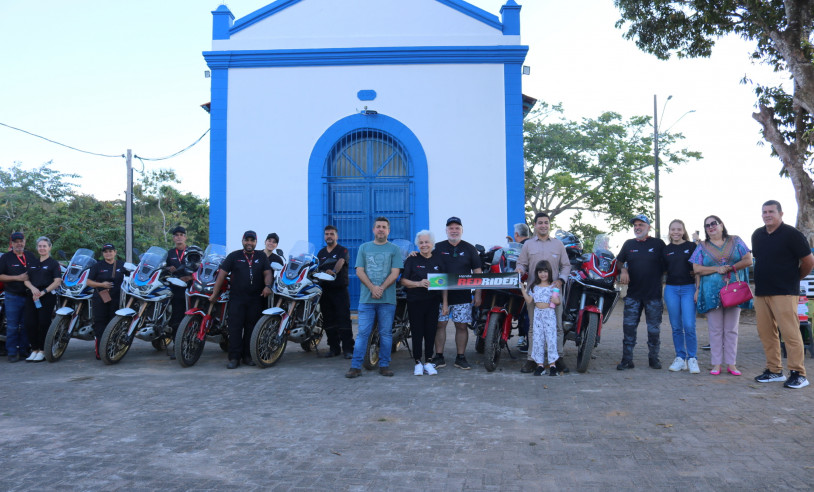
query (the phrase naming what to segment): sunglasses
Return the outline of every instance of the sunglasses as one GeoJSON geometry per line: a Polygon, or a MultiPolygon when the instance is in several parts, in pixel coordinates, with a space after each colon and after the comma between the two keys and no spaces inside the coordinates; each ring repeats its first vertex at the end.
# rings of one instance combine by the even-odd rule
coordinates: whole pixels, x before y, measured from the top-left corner
{"type": "Polygon", "coordinates": [[[712,222],[705,224],[705,228],[709,229],[717,226],[721,224],[717,221],[712,221],[712,222]]]}

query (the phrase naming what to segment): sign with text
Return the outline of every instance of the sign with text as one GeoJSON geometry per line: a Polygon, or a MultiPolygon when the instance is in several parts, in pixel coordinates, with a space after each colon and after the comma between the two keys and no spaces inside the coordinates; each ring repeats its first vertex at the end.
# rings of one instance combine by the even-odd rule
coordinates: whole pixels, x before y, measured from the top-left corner
{"type": "Polygon", "coordinates": [[[429,290],[460,290],[483,289],[516,289],[520,288],[520,277],[518,273],[484,273],[482,274],[428,274],[428,279],[430,283],[429,290]]]}

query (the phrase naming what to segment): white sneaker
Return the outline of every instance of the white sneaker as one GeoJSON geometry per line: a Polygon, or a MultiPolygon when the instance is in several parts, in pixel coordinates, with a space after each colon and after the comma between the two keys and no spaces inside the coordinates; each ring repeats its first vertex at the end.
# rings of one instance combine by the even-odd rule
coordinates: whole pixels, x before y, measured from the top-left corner
{"type": "Polygon", "coordinates": [[[430,363],[426,363],[423,367],[424,373],[428,375],[436,375],[438,374],[434,364],[430,363]]]}
{"type": "Polygon", "coordinates": [[[36,357],[32,360],[35,362],[40,362],[45,360],[44,352],[40,352],[42,351],[36,353],[36,357]]]}
{"type": "Polygon", "coordinates": [[[414,375],[417,376],[422,376],[424,373],[424,366],[419,362],[420,363],[416,363],[414,370],[414,375]]]}
{"type": "Polygon", "coordinates": [[[689,358],[687,362],[687,365],[689,369],[689,373],[696,374],[700,373],[700,369],[696,358],[689,358]]]}
{"type": "Polygon", "coordinates": [[[676,372],[683,370],[687,370],[688,366],[687,361],[679,357],[676,357],[672,364],[669,367],[669,371],[676,372]]]}
{"type": "Polygon", "coordinates": [[[31,352],[29,356],[24,360],[26,361],[34,361],[36,358],[37,352],[31,352]]]}

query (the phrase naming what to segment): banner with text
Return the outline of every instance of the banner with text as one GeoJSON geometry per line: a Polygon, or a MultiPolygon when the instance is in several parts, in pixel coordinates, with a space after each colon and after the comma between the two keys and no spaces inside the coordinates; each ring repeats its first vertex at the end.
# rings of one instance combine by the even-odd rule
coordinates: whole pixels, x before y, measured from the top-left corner
{"type": "Polygon", "coordinates": [[[482,274],[428,274],[428,279],[430,283],[429,290],[460,290],[483,289],[515,289],[520,288],[520,275],[517,273],[484,273],[482,274]]]}

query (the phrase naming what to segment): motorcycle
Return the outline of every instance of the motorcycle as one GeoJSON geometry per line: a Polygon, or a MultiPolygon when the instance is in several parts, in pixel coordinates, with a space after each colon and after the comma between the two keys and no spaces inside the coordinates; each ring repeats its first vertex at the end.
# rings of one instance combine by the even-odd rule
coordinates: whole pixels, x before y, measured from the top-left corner
{"type": "MultiPolygon", "coordinates": [[[[283,354],[289,340],[300,344],[304,351],[309,352],[316,349],[323,335],[322,316],[319,302],[322,292],[319,281],[334,281],[334,276],[317,271],[319,264],[313,243],[298,241],[293,248],[288,261],[276,275],[272,288],[274,306],[265,310],[255,326],[251,337],[250,348],[252,358],[258,367],[265,368],[275,364],[283,354]]],[[[280,265],[274,264],[278,269],[280,265]]]]}
{"type": "Polygon", "coordinates": [[[218,274],[220,265],[227,255],[226,247],[222,245],[210,244],[206,249],[199,267],[192,275],[193,279],[191,284],[185,292],[187,309],[176,333],[174,347],[176,359],[182,367],[190,367],[196,363],[203,351],[206,341],[218,341],[224,351],[228,351],[228,330],[226,312],[229,296],[229,286],[228,279],[222,287],[217,302],[211,303],[208,298],[212,293],[218,274]]]}
{"type": "Polygon", "coordinates": [[[94,340],[92,309],[91,301],[94,290],[86,284],[90,269],[96,262],[93,256],[93,251],[81,247],[75,253],[71,259],[63,276],[63,282],[55,293],[58,297],[56,314],[51,323],[47,332],[44,343],[44,351],[46,359],[50,362],[56,362],[62,357],[71,338],[76,338],[88,341],[94,340]]]}
{"type": "Polygon", "coordinates": [[[121,287],[120,308],[105,329],[100,342],[100,355],[103,362],[108,365],[117,363],[126,355],[135,337],[151,342],[155,350],[164,350],[171,341],[168,324],[171,317],[171,307],[170,302],[172,295],[168,283],[181,287],[186,287],[185,283],[175,277],[169,277],[165,268],[168,251],[154,246],[141,256],[140,264],[125,263],[124,268],[132,273],[125,277],[121,287]]]}
{"type": "Polygon", "coordinates": [[[577,371],[583,373],[587,370],[591,357],[591,352],[600,342],[602,325],[606,323],[620,296],[620,290],[616,285],[616,277],[620,271],[614,254],[608,249],[609,237],[603,234],[596,236],[592,253],[583,254],[571,261],[577,267],[572,269],[565,290],[565,304],[563,309],[562,320],[565,340],[574,340],[578,348],[577,359],[577,371]]]}
{"type": "MultiPolygon", "coordinates": [[[[406,288],[400,284],[400,276],[396,283],[396,306],[392,328],[392,344],[391,353],[395,353],[400,345],[405,346],[412,359],[412,352],[409,343],[411,335],[407,304],[406,288]]],[[[378,368],[379,362],[379,356],[380,338],[377,323],[371,331],[368,340],[367,350],[364,356],[363,365],[366,369],[371,370],[378,368]]],[[[403,239],[395,239],[390,241],[401,249],[403,261],[407,258],[413,249],[411,241],[403,239]]]]}
{"type": "MultiPolygon", "coordinates": [[[[478,353],[484,353],[486,357],[484,364],[487,371],[492,372],[498,367],[502,347],[506,349],[510,357],[514,358],[511,353],[508,342],[514,322],[520,319],[525,308],[525,301],[520,289],[483,290],[481,306],[476,312],[474,327],[476,337],[475,348],[478,353]]],[[[484,263],[488,263],[483,270],[493,273],[511,273],[516,271],[517,261],[522,247],[521,243],[510,243],[506,246],[493,248],[488,254],[481,251],[481,257],[484,263]]]]}

